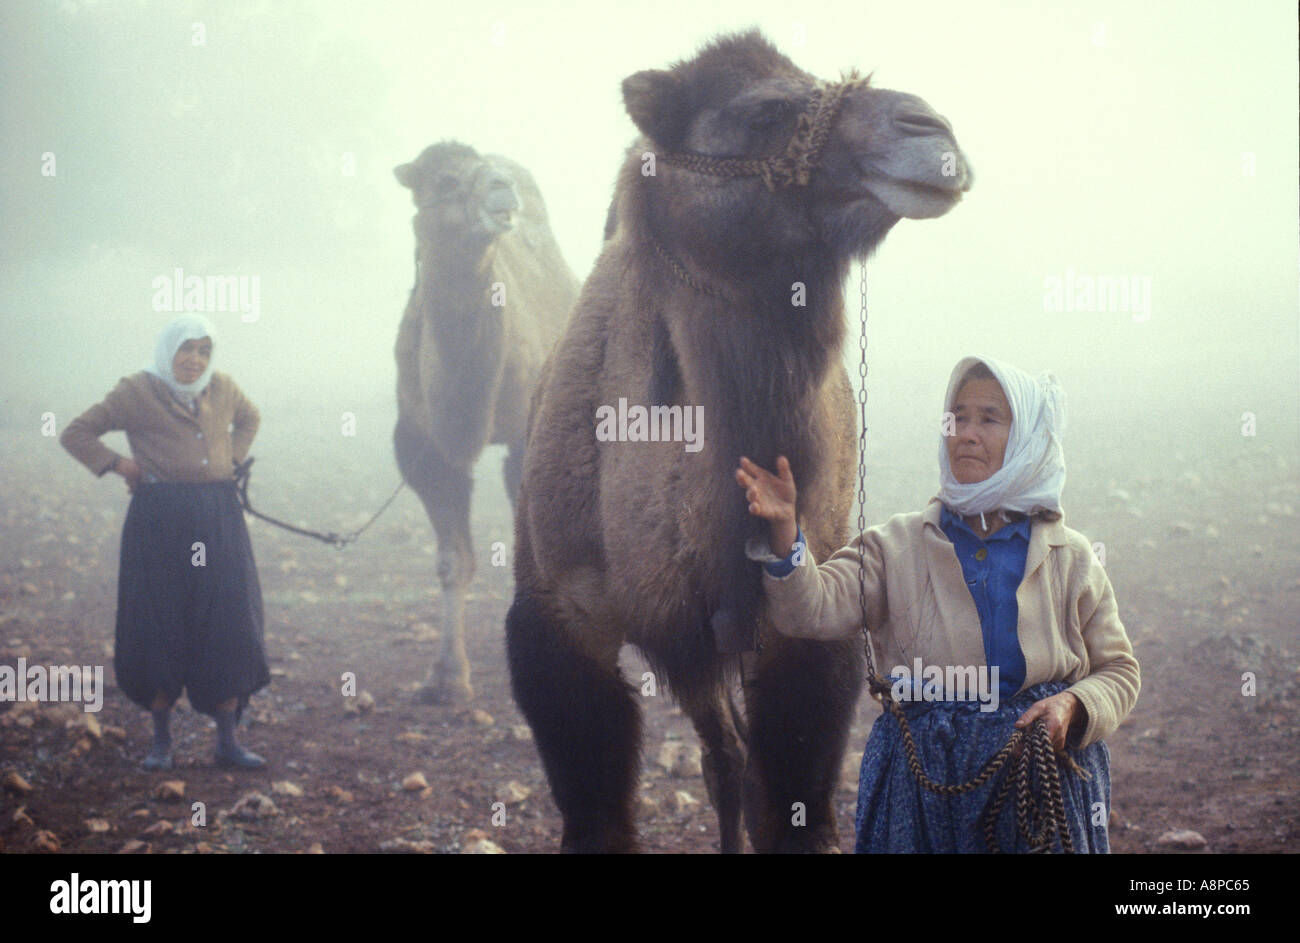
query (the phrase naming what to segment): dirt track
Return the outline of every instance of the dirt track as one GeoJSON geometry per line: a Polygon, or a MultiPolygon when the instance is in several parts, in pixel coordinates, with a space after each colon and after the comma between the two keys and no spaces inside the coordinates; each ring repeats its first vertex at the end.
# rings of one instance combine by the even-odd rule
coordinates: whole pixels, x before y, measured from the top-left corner
{"type": "MultiPolygon", "coordinates": [[[[480,463],[474,524],[481,564],[467,612],[477,702],[465,711],[415,705],[410,694],[427,668],[438,632],[432,533],[414,496],[407,491],[359,544],[343,553],[251,522],[266,606],[272,685],[254,698],[241,739],[271,760],[269,771],[237,775],[212,768],[210,722],[181,704],[174,722],[178,768],[170,774],[140,772],[136,766],[148,743],[149,719],[112,687],[111,651],[118,541],[127,498],[120,480],[95,481],[51,440],[0,430],[8,461],[0,523],[0,663],[104,665],[108,689],[96,737],[71,705],[0,703],[0,775],[19,773],[31,792],[0,791],[0,841],[5,852],[35,851],[51,832],[63,852],[111,852],[140,840],[153,852],[372,852],[399,838],[439,852],[457,852],[481,830],[508,853],[556,850],[560,826],[532,743],[509,693],[501,630],[511,588],[509,569],[487,565],[492,541],[513,542],[497,455],[480,463]],[[345,713],[339,677],[352,670],[376,705],[369,712],[345,713]],[[227,813],[241,796],[255,790],[271,797],[279,813],[255,819],[227,813]],[[492,825],[492,807],[512,780],[529,791],[522,803],[509,800],[504,827],[492,825]],[[160,781],[184,780],[183,802],[153,798],[160,781]],[[205,803],[207,825],[189,825],[193,802],[205,803]],[[404,790],[402,781],[418,771],[429,788],[404,790]],[[299,797],[275,790],[286,781],[302,791],[299,797]]],[[[1300,831],[1300,677],[1295,615],[1300,609],[1300,534],[1296,526],[1296,460],[1261,449],[1233,462],[1219,477],[1197,476],[1195,503],[1149,478],[1117,492],[1101,482],[1073,486],[1070,523],[1090,534],[1105,532],[1111,577],[1143,670],[1139,707],[1109,742],[1114,786],[1111,844],[1118,852],[1149,852],[1167,829],[1195,829],[1216,853],[1293,851],[1300,831]],[[1258,696],[1240,694],[1245,670],[1258,674],[1258,696]],[[1200,539],[1228,531],[1231,541],[1200,539]]],[[[326,467],[331,442],[295,439],[292,452],[260,443],[252,495],[265,510],[325,528],[346,530],[363,522],[397,480],[385,439],[377,437],[348,456],[376,470],[347,484],[318,471],[316,479],[283,481],[285,467],[326,467]]],[[[687,720],[663,697],[646,698],[645,795],[640,835],[646,851],[716,851],[717,827],[700,776],[672,776],[654,762],[665,738],[695,742],[687,720]],[[674,812],[670,796],[687,791],[700,804],[674,812]]],[[[851,848],[857,762],[876,709],[863,699],[839,793],[841,845],[851,848]]]]}

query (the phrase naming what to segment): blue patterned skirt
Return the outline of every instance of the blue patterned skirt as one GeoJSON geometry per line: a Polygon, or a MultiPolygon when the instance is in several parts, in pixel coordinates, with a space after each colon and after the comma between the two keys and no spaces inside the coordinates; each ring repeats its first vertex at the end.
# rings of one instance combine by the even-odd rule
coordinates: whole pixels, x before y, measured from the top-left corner
{"type": "MultiPolygon", "coordinates": [[[[980,815],[994,790],[997,777],[970,793],[948,798],[929,791],[916,782],[907,765],[907,756],[897,719],[887,710],[874,724],[865,748],[861,770],[856,821],[857,853],[986,853],[980,815]]],[[[1014,733],[1014,722],[1035,702],[1067,689],[1068,683],[1056,681],[1037,684],[999,704],[996,711],[980,712],[978,702],[911,702],[903,706],[923,770],[936,783],[958,784],[970,781],[1014,733]]],[[[1075,853],[1109,853],[1107,826],[1110,809],[1109,751],[1100,740],[1083,749],[1068,751],[1077,764],[1092,775],[1087,780],[1058,762],[1063,802],[1075,853]]],[[[1030,849],[1016,827],[1014,785],[1003,803],[996,826],[998,846],[1004,852],[1024,853],[1030,849]]]]}

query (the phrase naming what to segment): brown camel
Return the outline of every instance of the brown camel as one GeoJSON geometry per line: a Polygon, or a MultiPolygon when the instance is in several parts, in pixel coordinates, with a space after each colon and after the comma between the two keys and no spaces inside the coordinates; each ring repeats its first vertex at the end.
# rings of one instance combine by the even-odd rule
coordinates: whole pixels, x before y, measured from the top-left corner
{"type": "Polygon", "coordinates": [[[633,803],[640,748],[639,698],[653,686],[630,687],[616,665],[621,643],[635,643],[689,715],[701,741],[706,785],[719,818],[721,851],[742,851],[741,816],[755,851],[832,850],[837,840],[832,798],[863,673],[858,646],[784,639],[764,625],[760,567],[745,555],[746,539],[762,535],[732,477],[742,453],[771,468],[778,453],[788,456],[800,483],[798,510],[819,559],[848,542],[856,443],[855,399],[841,358],[845,327],[843,284],[852,257],[868,253],[901,217],[938,217],[970,186],[970,171],[947,122],[916,96],[869,87],[865,79],[822,85],[754,32],[717,38],[690,61],[632,75],[622,83],[626,109],[643,136],[627,151],[608,224],[610,235],[534,395],[521,496],[516,509],[516,596],[507,618],[507,648],[515,698],[529,720],[563,822],[563,851],[634,851],[633,803]],[[745,683],[743,722],[727,694],[738,673],[745,683]]]}
{"type": "Polygon", "coordinates": [[[563,259],[548,224],[544,203],[533,177],[519,164],[496,155],[480,156],[473,148],[452,141],[427,147],[415,161],[395,168],[396,179],[411,190],[418,211],[415,217],[417,275],[396,340],[398,419],[393,438],[401,476],[420,496],[437,537],[442,603],[442,650],[421,689],[421,701],[462,704],[473,696],[464,639],[465,595],[475,569],[469,522],[472,466],[488,443],[506,443],[505,485],[512,502],[516,499],[521,475],[528,403],[544,361],[562,330],[579,286],[563,259]]]}

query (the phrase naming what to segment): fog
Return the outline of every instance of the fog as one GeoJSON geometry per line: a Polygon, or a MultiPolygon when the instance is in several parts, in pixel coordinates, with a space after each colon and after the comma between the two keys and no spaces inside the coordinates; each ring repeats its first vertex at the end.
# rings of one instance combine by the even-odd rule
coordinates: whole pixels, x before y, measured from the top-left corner
{"type": "MultiPolygon", "coordinates": [[[[917,93],[949,119],[975,170],[975,187],[948,216],[900,223],[869,262],[869,469],[902,472],[910,483],[888,500],[916,507],[936,488],[937,415],[951,365],[968,353],[986,353],[1034,371],[1053,370],[1068,392],[1070,481],[1121,488],[1128,479],[1176,480],[1181,467],[1226,462],[1246,449],[1266,449],[1293,467],[1300,439],[1300,320],[1297,302],[1297,23],[1293,2],[1257,2],[1230,11],[1213,2],[1041,2],[821,3],[804,12],[779,2],[518,4],[213,2],[6,3],[0,13],[1,307],[0,422],[32,431],[33,448],[60,448],[37,430],[47,411],[63,426],[151,357],[154,334],[173,315],[155,309],[155,279],[175,273],[257,277],[257,314],[207,313],[217,326],[214,366],[233,376],[263,412],[263,433],[253,451],[293,468],[293,437],[308,426],[337,430],[342,412],[355,413],[358,432],[379,455],[395,417],[393,339],[413,280],[410,196],[391,169],[447,137],[519,160],[537,177],[567,261],[581,279],[595,260],[617,165],[635,133],[619,98],[625,75],[687,57],[716,32],[757,25],[800,66],[827,79],[851,67],[874,72],[874,85],[917,93]],[[1123,305],[1051,303],[1053,284],[1072,300],[1083,281],[1102,277],[1141,289],[1123,305]]],[[[847,284],[851,372],[856,381],[857,268],[847,284]]],[[[396,481],[396,468],[356,469],[341,438],[339,467],[368,480],[396,481]]]]}

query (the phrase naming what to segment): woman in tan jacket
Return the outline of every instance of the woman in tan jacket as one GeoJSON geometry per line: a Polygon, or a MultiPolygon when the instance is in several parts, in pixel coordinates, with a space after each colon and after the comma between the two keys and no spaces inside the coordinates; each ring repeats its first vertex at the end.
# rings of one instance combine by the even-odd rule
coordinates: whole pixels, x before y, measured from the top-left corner
{"type": "MultiPolygon", "coordinates": [[[[770,622],[784,635],[841,640],[859,634],[864,616],[859,595],[859,570],[865,567],[866,615],[877,667],[890,674],[892,696],[904,709],[926,774],[938,782],[959,783],[972,779],[1015,730],[1043,717],[1056,750],[1066,752],[1089,775],[1062,774],[1061,784],[1074,850],[1106,853],[1110,805],[1109,754],[1103,741],[1132,710],[1140,686],[1138,665],[1121,621],[1109,579],[1086,538],[1064,525],[1059,502],[1066,471],[1059,440],[1064,421],[1063,393],[1050,373],[1038,379],[991,358],[968,357],[956,364],[948,388],[940,450],[941,490],[925,511],[897,516],[865,533],[818,566],[797,526],[794,475],[783,455],[773,475],[744,457],[736,474],[753,514],[770,521],[770,547],[748,547],[750,558],[762,561],[770,622]]],[[[908,770],[898,720],[887,711],[874,724],[862,762],[857,817],[858,852],[957,852],[985,850],[976,825],[993,783],[960,797],[943,797],[922,789],[908,770]]],[[[1030,850],[1016,830],[1013,813],[1002,815],[996,831],[1003,849],[1030,850]]]]}
{"type": "Polygon", "coordinates": [[[171,708],[184,688],[193,707],[214,717],[218,731],[215,759],[219,766],[256,769],[266,761],[238,745],[233,731],[250,695],[270,682],[263,643],[262,599],[253,554],[233,476],[234,465],[244,460],[258,428],[260,414],[227,375],[212,371],[213,327],[205,317],[189,314],[175,318],[158,336],[153,361],[142,371],[123,378],[104,400],[70,422],[61,437],[62,445],[97,476],[112,471],[124,478],[132,496],[122,534],[114,660],[117,683],[130,699],[153,713],[153,746],[141,765],[146,769],[170,769],[173,764],[169,722],[171,708]],[[133,456],[118,455],[98,439],[109,430],[125,430],[133,456]]]}

